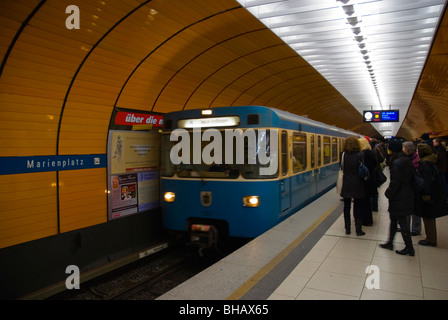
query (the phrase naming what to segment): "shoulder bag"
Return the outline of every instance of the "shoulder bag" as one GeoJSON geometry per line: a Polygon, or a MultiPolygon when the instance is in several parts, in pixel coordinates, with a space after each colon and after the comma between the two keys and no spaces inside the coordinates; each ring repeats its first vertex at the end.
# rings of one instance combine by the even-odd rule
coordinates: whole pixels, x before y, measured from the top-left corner
{"type": "Polygon", "coordinates": [[[370,174],[369,170],[365,164],[364,161],[364,154],[365,153],[361,152],[362,158],[359,165],[358,176],[361,180],[369,180],[370,178],[370,174]]]}
{"type": "Polygon", "coordinates": [[[336,187],[336,193],[340,195],[342,191],[343,183],[343,177],[344,159],[345,153],[344,151],[341,157],[341,165],[340,169],[338,173],[338,177],[336,187]]]}
{"type": "Polygon", "coordinates": [[[387,181],[387,178],[383,171],[383,169],[379,166],[376,172],[376,184],[378,188],[382,185],[387,181]]]}

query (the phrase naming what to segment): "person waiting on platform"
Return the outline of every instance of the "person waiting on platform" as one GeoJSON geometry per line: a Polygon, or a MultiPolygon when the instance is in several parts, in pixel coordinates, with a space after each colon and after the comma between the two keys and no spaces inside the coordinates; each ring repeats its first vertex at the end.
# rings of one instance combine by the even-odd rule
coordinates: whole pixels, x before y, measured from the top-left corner
{"type": "Polygon", "coordinates": [[[344,218],[346,234],[350,234],[351,230],[351,203],[353,198],[354,200],[353,212],[355,220],[356,233],[359,237],[366,234],[362,231],[362,215],[363,201],[365,194],[364,181],[358,177],[359,164],[362,160],[362,156],[359,142],[357,136],[351,136],[346,138],[343,156],[343,183],[341,193],[341,197],[344,198],[344,218]]]}
{"type": "MultiPolygon", "coordinates": [[[[415,171],[417,171],[419,166],[419,158],[416,145],[411,141],[407,141],[403,143],[403,147],[402,150],[411,160],[411,162],[415,171]]],[[[421,234],[421,217],[418,216],[413,212],[410,217],[411,221],[411,235],[415,236],[421,234]]]]}
{"type": "Polygon", "coordinates": [[[437,157],[437,167],[439,172],[439,176],[441,181],[442,187],[445,193],[445,197],[448,197],[448,187],[447,182],[445,176],[447,169],[447,153],[446,148],[442,146],[442,139],[440,138],[437,138],[433,139],[433,148],[434,152],[437,157]]]}
{"type": "Polygon", "coordinates": [[[411,160],[407,155],[402,152],[402,141],[391,140],[389,144],[389,149],[392,153],[396,153],[396,157],[391,164],[390,173],[390,183],[384,195],[389,199],[389,213],[390,217],[389,240],[386,244],[380,244],[380,247],[391,250],[393,250],[393,243],[395,235],[397,231],[397,222],[400,226],[402,236],[405,243],[405,248],[401,250],[396,250],[397,254],[415,256],[415,251],[413,247],[410,229],[409,217],[414,209],[414,191],[412,183],[415,170],[412,165],[411,160]]]}
{"type": "Polygon", "coordinates": [[[422,143],[417,146],[417,151],[420,158],[417,176],[422,182],[418,185],[418,189],[415,195],[415,214],[423,218],[424,225],[425,227],[426,239],[418,241],[418,244],[426,246],[436,246],[437,244],[436,218],[447,214],[447,209],[445,193],[442,187],[438,170],[436,165],[437,161],[437,157],[432,151],[432,147],[422,143]]]}
{"type": "Polygon", "coordinates": [[[364,156],[364,162],[370,173],[370,179],[364,180],[364,184],[366,195],[363,201],[362,220],[362,226],[373,226],[372,205],[371,198],[378,195],[378,192],[376,184],[375,172],[378,164],[375,158],[375,156],[371,149],[370,140],[367,136],[359,139],[360,147],[362,152],[364,156]]]}
{"type": "MultiPolygon", "coordinates": [[[[382,147],[380,145],[381,142],[373,138],[372,137],[370,144],[377,164],[373,171],[373,176],[376,177],[375,173],[379,171],[383,171],[383,165],[385,165],[385,154],[382,147]]],[[[376,188],[376,191],[371,198],[371,201],[372,211],[378,212],[378,188],[376,188]]]]}

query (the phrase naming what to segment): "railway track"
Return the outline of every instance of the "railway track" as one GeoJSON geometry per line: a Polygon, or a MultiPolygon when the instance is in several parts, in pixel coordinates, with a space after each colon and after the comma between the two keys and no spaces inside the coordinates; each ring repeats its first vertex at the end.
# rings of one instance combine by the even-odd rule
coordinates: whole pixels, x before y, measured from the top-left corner
{"type": "MultiPolygon", "coordinates": [[[[191,264],[194,257],[191,256],[167,266],[155,274],[130,285],[114,295],[105,297],[105,300],[123,300],[142,299],[151,300],[156,298],[170,289],[173,286],[163,286],[162,291],[157,285],[166,280],[172,278],[173,274],[181,272],[181,273],[185,273],[185,266],[191,264]]],[[[172,283],[177,285],[177,281],[172,283]]]]}
{"type": "Polygon", "coordinates": [[[82,284],[80,289],[76,290],[68,290],[59,294],[49,298],[51,300],[153,300],[173,288],[210,266],[238,248],[246,242],[244,240],[231,245],[224,253],[212,250],[198,251],[197,248],[189,246],[180,246],[169,248],[142,259],[129,265],[82,284]]]}

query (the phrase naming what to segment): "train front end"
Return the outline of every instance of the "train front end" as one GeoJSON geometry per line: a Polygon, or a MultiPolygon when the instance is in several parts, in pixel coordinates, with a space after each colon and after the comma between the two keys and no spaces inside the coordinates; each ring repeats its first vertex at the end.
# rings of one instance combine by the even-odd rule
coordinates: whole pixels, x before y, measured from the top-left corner
{"type": "MultiPolygon", "coordinates": [[[[236,113],[235,108],[219,108],[220,114],[213,114],[216,109],[205,115],[197,110],[168,114],[165,119],[169,122],[162,135],[161,166],[161,198],[164,226],[167,230],[188,233],[191,241],[202,247],[215,245],[219,238],[234,237],[256,237],[276,224],[279,220],[278,155],[278,130],[271,128],[246,127],[248,115],[236,113]]],[[[249,108],[249,114],[256,114],[257,109],[249,108]]]]}

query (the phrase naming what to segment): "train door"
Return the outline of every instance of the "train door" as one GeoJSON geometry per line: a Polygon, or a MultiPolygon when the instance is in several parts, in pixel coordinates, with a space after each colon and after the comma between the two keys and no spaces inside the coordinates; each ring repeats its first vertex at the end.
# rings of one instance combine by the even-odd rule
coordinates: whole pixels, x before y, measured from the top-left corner
{"type": "Polygon", "coordinates": [[[321,149],[322,161],[322,166],[319,171],[318,193],[319,192],[321,192],[327,188],[328,188],[331,183],[331,173],[330,175],[331,170],[330,166],[329,166],[331,162],[331,138],[328,136],[323,136],[322,139],[321,149]]]}
{"type": "Polygon", "coordinates": [[[322,135],[317,135],[317,167],[315,170],[316,191],[316,193],[317,193],[321,192],[324,188],[323,181],[324,174],[323,161],[323,144],[322,139],[323,139],[322,135]]]}
{"type": "Polygon", "coordinates": [[[289,160],[290,154],[288,146],[288,135],[287,131],[283,130],[281,134],[281,162],[282,166],[281,171],[280,187],[281,209],[281,215],[285,215],[290,207],[291,199],[290,181],[290,177],[288,177],[289,165],[289,160]]]}
{"type": "Polygon", "coordinates": [[[318,147],[317,138],[316,134],[311,134],[310,139],[310,157],[312,173],[311,176],[311,196],[314,196],[317,192],[317,184],[319,171],[318,166],[318,147]]]}

